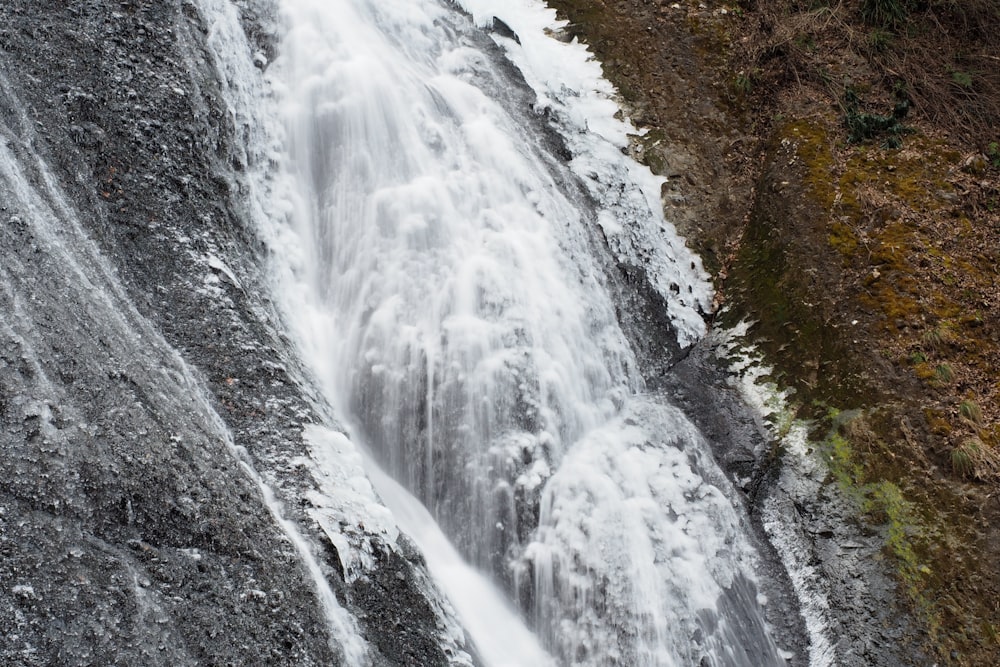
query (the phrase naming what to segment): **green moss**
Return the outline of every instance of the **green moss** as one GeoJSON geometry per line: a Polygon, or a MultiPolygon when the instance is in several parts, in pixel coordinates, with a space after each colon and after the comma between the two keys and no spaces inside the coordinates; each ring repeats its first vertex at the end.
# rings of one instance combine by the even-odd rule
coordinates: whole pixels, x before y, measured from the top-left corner
{"type": "Polygon", "coordinates": [[[778,380],[798,391],[805,415],[810,415],[813,400],[852,408],[871,403],[876,391],[867,378],[867,369],[854,364],[858,357],[850,353],[851,340],[845,340],[835,318],[831,318],[806,270],[818,260],[811,244],[827,242],[823,229],[831,235],[829,262],[850,254],[858,246],[853,232],[846,224],[826,226],[825,217],[838,198],[830,138],[823,123],[801,119],[783,124],[773,136],[768,151],[775,162],[796,164],[801,186],[778,182],[763,182],[759,187],[769,193],[777,189],[779,195],[758,195],[729,275],[730,296],[737,306],[730,312],[755,318],[754,337],[775,365],[778,380]],[[809,222],[810,228],[801,230],[788,227],[789,216],[809,222]],[[788,195],[779,193],[784,186],[793,188],[788,195]],[[806,210],[788,211],[789,204],[806,210]],[[798,245],[804,239],[807,250],[798,245]]]}
{"type": "Polygon", "coordinates": [[[858,495],[859,483],[862,477],[862,467],[854,461],[854,455],[848,440],[838,433],[834,433],[828,439],[825,444],[830,469],[836,480],[841,491],[850,496],[858,495]]]}
{"type": "Polygon", "coordinates": [[[924,410],[924,416],[928,424],[931,433],[938,436],[947,436],[952,433],[953,428],[949,420],[939,410],[929,409],[924,410]]]}
{"type": "Polygon", "coordinates": [[[927,577],[933,573],[928,564],[918,555],[916,543],[923,535],[921,520],[914,503],[910,502],[896,484],[888,481],[881,481],[872,485],[866,490],[865,511],[886,524],[886,547],[894,557],[901,582],[910,597],[922,608],[926,608],[930,602],[924,599],[923,594],[927,587],[927,577]]]}
{"type": "Polygon", "coordinates": [[[858,245],[858,239],[852,228],[848,225],[841,221],[834,221],[830,227],[831,230],[828,238],[830,245],[840,253],[846,257],[851,257],[857,251],[858,245]]]}
{"type": "Polygon", "coordinates": [[[777,134],[779,141],[794,142],[796,156],[805,165],[807,172],[804,181],[819,204],[827,211],[831,211],[837,201],[837,192],[834,186],[836,182],[834,160],[830,137],[825,124],[807,119],[797,119],[788,123],[777,134]]]}
{"type": "Polygon", "coordinates": [[[823,422],[830,428],[819,446],[827,462],[833,479],[844,496],[855,502],[860,513],[883,531],[886,554],[909,601],[933,636],[943,627],[943,616],[934,596],[941,585],[943,571],[947,577],[947,547],[962,544],[963,538],[944,522],[935,505],[939,497],[907,493],[896,480],[905,479],[909,468],[897,460],[890,447],[876,433],[881,430],[874,415],[857,411],[840,412],[831,409],[823,422]],[[858,446],[866,449],[863,456],[858,450],[858,446]]]}

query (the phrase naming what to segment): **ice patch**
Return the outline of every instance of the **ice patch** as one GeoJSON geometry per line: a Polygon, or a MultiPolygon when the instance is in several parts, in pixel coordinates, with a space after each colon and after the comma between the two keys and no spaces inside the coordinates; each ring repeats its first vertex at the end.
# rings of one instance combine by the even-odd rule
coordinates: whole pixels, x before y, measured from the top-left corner
{"type": "Polygon", "coordinates": [[[242,290],[242,285],[233,272],[220,258],[213,254],[209,254],[206,258],[207,263],[212,270],[224,274],[234,286],[242,290]]]}
{"type": "Polygon", "coordinates": [[[354,444],[342,433],[317,425],[309,425],[304,430],[303,436],[309,447],[317,488],[308,498],[314,507],[309,512],[316,520],[337,549],[346,578],[350,582],[374,568],[376,549],[374,542],[378,540],[387,545],[394,545],[399,534],[393,515],[378,499],[367,477],[361,455],[354,444]]]}
{"type": "Polygon", "coordinates": [[[525,553],[535,572],[536,598],[557,608],[548,612],[562,621],[558,628],[549,628],[550,638],[565,656],[588,656],[575,665],[604,665],[606,647],[619,645],[618,629],[623,626],[635,628],[634,654],[623,656],[631,664],[654,665],[694,664],[699,657],[690,653],[692,636],[712,634],[714,626],[699,627],[699,609],[714,614],[719,599],[739,575],[747,576],[753,552],[741,534],[738,516],[722,491],[705,478],[715,463],[705,457],[702,438],[679,410],[637,398],[616,418],[583,436],[569,452],[542,493],[539,531],[525,553]]]}
{"type": "Polygon", "coordinates": [[[712,287],[699,257],[688,249],[672,225],[664,218],[660,192],[664,180],[622,153],[631,135],[640,134],[630,122],[622,119],[615,89],[604,79],[601,66],[586,47],[575,40],[566,43],[552,36],[563,31],[566,22],[557,20],[555,11],[536,0],[458,0],[458,4],[471,13],[479,25],[488,26],[497,16],[519,36],[517,41],[494,33],[495,38],[538,96],[537,107],[549,111],[573,156],[571,166],[606,212],[600,221],[611,246],[620,261],[644,268],[651,284],[665,300],[682,348],[688,346],[706,334],[704,315],[712,311],[712,287]]]}

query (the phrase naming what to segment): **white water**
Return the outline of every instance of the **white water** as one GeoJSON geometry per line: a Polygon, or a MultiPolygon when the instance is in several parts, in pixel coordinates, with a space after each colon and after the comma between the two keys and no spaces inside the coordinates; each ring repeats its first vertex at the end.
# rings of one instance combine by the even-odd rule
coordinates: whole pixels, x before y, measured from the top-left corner
{"type": "Polygon", "coordinates": [[[457,609],[473,642],[491,667],[545,667],[554,663],[538,641],[520,620],[515,610],[497,592],[495,588],[484,575],[465,562],[421,503],[394,480],[372,463],[370,467],[370,475],[382,498],[392,510],[400,528],[410,536],[425,555],[431,573],[457,609]]]}
{"type": "Polygon", "coordinates": [[[521,41],[497,38],[538,96],[532,109],[480,29],[451,5],[429,0],[284,0],[282,57],[270,69],[285,126],[292,237],[285,236],[282,297],[305,352],[334,406],[392,479],[376,471],[371,477],[404,531],[412,532],[488,665],[540,665],[539,642],[563,664],[612,665],[767,665],[784,663],[764,627],[750,582],[753,556],[705,444],[681,412],[643,393],[635,358],[618,324],[607,276],[608,254],[644,267],[654,288],[670,298],[670,313],[682,343],[691,343],[704,329],[697,312],[710,295],[700,265],[661,217],[657,180],[621,154],[629,127],[615,118],[609,88],[582,47],[553,39],[554,15],[536,2],[467,2],[481,25],[498,12],[521,41]],[[553,157],[538,112],[553,118],[574,158],[568,168],[553,157]],[[428,508],[414,507],[410,493],[428,508]]]}

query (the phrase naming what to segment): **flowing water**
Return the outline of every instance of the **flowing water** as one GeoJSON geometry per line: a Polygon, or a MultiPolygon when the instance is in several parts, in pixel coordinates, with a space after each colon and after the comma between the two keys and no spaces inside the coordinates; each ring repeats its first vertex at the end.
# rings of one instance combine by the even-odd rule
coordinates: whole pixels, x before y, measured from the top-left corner
{"type": "Polygon", "coordinates": [[[383,499],[425,552],[430,570],[455,605],[486,664],[541,665],[547,652],[561,665],[784,665],[784,659],[768,634],[752,581],[754,556],[705,441],[682,413],[660,397],[645,394],[637,360],[619,323],[614,262],[632,263],[667,301],[674,336],[685,346],[702,333],[699,313],[711,296],[704,273],[660,214],[657,180],[622,154],[630,127],[616,118],[608,86],[582,46],[554,39],[555,16],[536,2],[471,0],[461,7],[435,0],[284,0],[282,54],[271,70],[285,133],[284,164],[291,203],[287,216],[298,243],[284,297],[290,321],[334,408],[377,467],[370,476],[383,499]]]}

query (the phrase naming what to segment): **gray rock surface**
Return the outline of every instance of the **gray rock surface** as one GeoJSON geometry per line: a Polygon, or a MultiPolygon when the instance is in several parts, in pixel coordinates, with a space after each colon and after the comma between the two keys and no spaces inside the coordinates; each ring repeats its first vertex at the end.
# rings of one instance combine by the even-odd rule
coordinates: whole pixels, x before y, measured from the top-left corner
{"type": "MultiPolygon", "coordinates": [[[[263,247],[240,213],[247,158],[221,94],[206,40],[212,28],[194,1],[10,0],[0,7],[0,365],[0,665],[168,665],[339,665],[342,652],[299,555],[271,514],[252,469],[283,498],[302,498],[315,482],[291,461],[308,456],[301,427],[322,420],[322,408],[281,331],[260,271],[263,247]]],[[[391,543],[378,546],[369,576],[345,581],[338,553],[307,515],[307,505],[285,501],[283,512],[320,550],[315,555],[338,598],[359,622],[374,664],[447,665],[464,655],[459,639],[445,637],[448,618],[416,553],[391,543]]],[[[274,53],[267,27],[273,8],[266,2],[239,2],[244,26],[261,68],[274,53]]]]}
{"type": "Polygon", "coordinates": [[[771,429],[746,402],[734,385],[727,348],[716,332],[696,345],[687,357],[673,367],[663,386],[693,419],[712,446],[716,458],[738,490],[739,501],[746,507],[748,528],[761,555],[760,588],[768,599],[768,621],[793,653],[790,665],[828,664],[846,667],[914,665],[931,664],[919,646],[909,615],[881,553],[886,540],[861,519],[859,506],[843,495],[818,451],[783,450],[771,429]]]}

